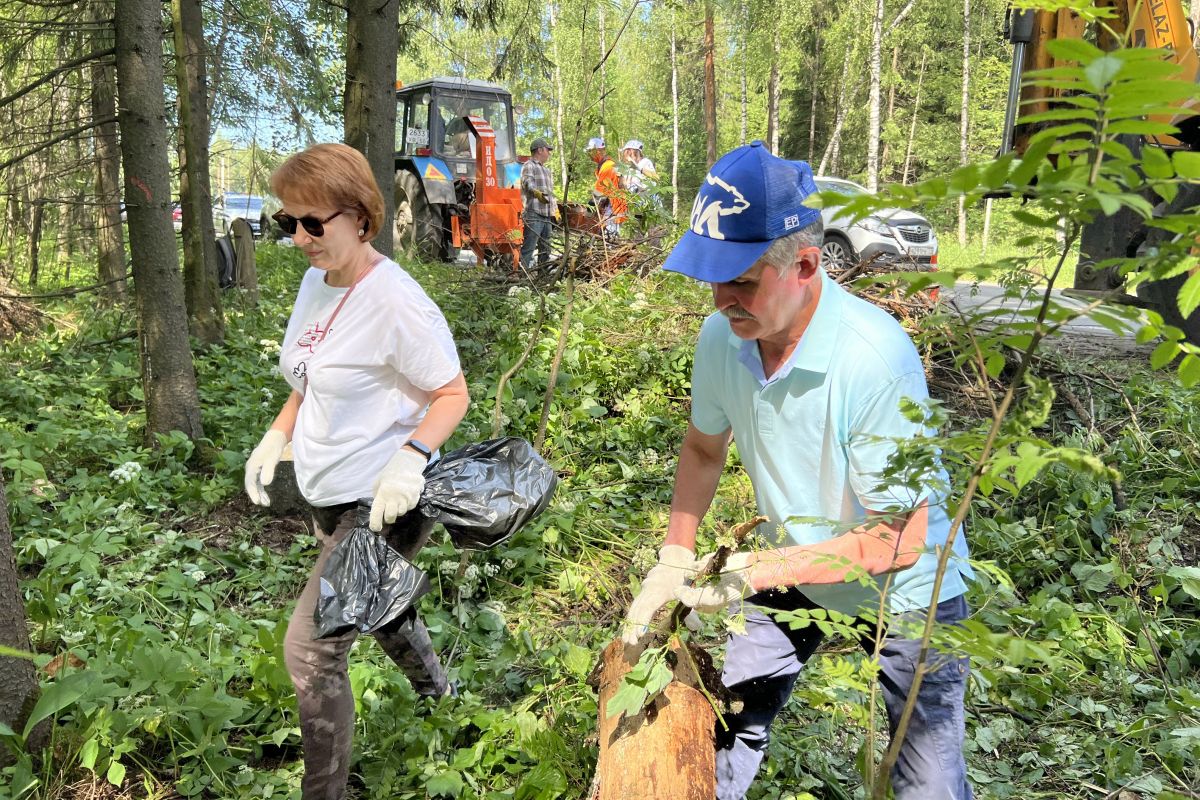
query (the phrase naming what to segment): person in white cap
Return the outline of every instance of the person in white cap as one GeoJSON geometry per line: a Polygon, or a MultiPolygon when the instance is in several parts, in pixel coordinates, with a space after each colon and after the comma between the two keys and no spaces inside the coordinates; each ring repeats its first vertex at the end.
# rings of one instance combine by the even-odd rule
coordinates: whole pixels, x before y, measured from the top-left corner
{"type": "Polygon", "coordinates": [[[621,187],[621,180],[614,161],[606,154],[606,144],[603,137],[591,137],[586,146],[589,157],[596,165],[596,178],[593,188],[593,199],[599,214],[606,236],[615,237],[619,234],[621,224],[625,222],[627,211],[627,192],[621,187]]]}
{"type": "MultiPolygon", "coordinates": [[[[901,408],[928,400],[923,362],[905,331],[888,313],[845,290],[820,269],[821,216],[804,201],[817,190],[809,164],[777,158],[757,141],[724,155],[705,177],[693,207],[691,224],[662,267],[710,283],[716,312],[704,322],[696,349],[691,386],[691,420],[680,451],[665,543],[628,612],[623,637],[633,656],[643,645],[656,612],[673,598],[701,614],[728,611],[741,616],[729,635],[721,680],[743,703],[716,731],[716,800],[744,799],[767,752],[770,728],[832,619],[877,660],[879,686],[893,733],[912,690],[921,647],[921,631],[930,608],[940,626],[955,626],[967,618],[966,585],[973,574],[964,535],[949,541],[948,478],[935,450],[919,450],[898,476],[889,469],[900,444],[927,435],[925,425],[901,408]],[[694,558],[697,531],[719,486],[731,440],[754,489],[759,512],[770,520],[759,528],[760,549],[732,554],[715,580],[690,586],[708,560],[694,558]],[[936,591],[938,552],[948,547],[952,556],[936,591]]],[[[971,800],[964,759],[964,695],[970,668],[967,657],[932,646],[890,779],[896,800],[971,800]]]]}
{"type": "Polygon", "coordinates": [[[654,186],[659,178],[652,161],[643,154],[643,144],[640,140],[632,139],[625,143],[621,151],[622,160],[628,167],[625,179],[626,188],[632,193],[639,194],[654,186]]]}

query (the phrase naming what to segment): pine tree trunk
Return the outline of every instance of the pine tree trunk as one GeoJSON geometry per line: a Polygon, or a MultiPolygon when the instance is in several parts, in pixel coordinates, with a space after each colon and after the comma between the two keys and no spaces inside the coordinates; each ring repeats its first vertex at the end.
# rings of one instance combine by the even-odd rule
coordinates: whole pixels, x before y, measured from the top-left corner
{"type": "Polygon", "coordinates": [[[927,52],[923,48],[914,102],[910,130],[907,143],[902,174],[902,182],[907,186],[910,176],[910,166],[920,108],[921,92],[927,57],[927,52]]]}
{"type": "Polygon", "coordinates": [[[867,188],[873,192],[878,189],[878,185],[881,114],[881,63],[882,33],[884,10],[884,0],[875,0],[871,29],[872,33],[871,48],[869,63],[870,72],[867,188]]]}
{"type": "Polygon", "coordinates": [[[147,417],[146,444],[157,447],[156,434],[179,430],[194,440],[203,436],[182,285],[171,218],[171,200],[166,128],[163,111],[165,104],[161,43],[164,36],[159,0],[121,0],[116,6],[117,85],[120,98],[119,123],[133,274],[137,301],[142,378],[147,417]]]}
{"type": "Polygon", "coordinates": [[[395,209],[395,152],[396,118],[395,80],[398,49],[399,0],[350,0],[347,5],[346,70],[346,85],[344,105],[345,142],[366,156],[384,200],[384,223],[371,244],[384,255],[391,256],[393,252],[392,221],[395,209]]]}
{"type": "MultiPolygon", "coordinates": [[[[9,523],[3,474],[0,472],[0,646],[24,652],[31,650],[24,603],[15,562],[14,539],[9,523]]],[[[0,655],[0,722],[20,732],[39,694],[38,678],[35,663],[31,660],[0,655]]],[[[38,752],[44,744],[50,726],[48,722],[38,725],[26,747],[29,752],[38,752]]],[[[0,746],[0,767],[12,764],[12,752],[8,747],[0,746]]]]}
{"type": "Polygon", "coordinates": [[[678,59],[676,15],[673,7],[671,13],[671,82],[672,104],[672,161],[671,174],[672,196],[672,217],[677,220],[679,216],[679,186],[678,177],[679,155],[679,142],[680,138],[679,123],[678,59]]]}
{"type": "Polygon", "coordinates": [[[705,0],[704,14],[704,120],[706,135],[706,152],[707,166],[711,168],[717,159],[718,144],[717,139],[715,58],[715,41],[714,8],[713,0],[705,0]]]}
{"type": "Polygon", "coordinates": [[[988,197],[985,201],[985,208],[982,238],[982,248],[981,257],[986,259],[989,240],[991,220],[993,208],[993,198],[988,197]]]}
{"type": "MultiPolygon", "coordinates": [[[[960,125],[960,164],[966,165],[968,161],[969,107],[970,63],[970,0],[963,0],[963,48],[962,85],[960,125]]],[[[960,246],[965,247],[967,242],[967,224],[966,199],[964,195],[959,197],[958,208],[958,239],[960,246]]]]}
{"type": "Polygon", "coordinates": [[[780,103],[781,99],[780,58],[781,38],[779,25],[775,25],[772,41],[772,53],[768,84],[768,125],[767,138],[769,147],[772,153],[778,155],[780,134],[779,127],[780,103]]]}
{"type": "Polygon", "coordinates": [[[208,153],[209,140],[203,16],[200,0],[171,0],[172,11],[180,130],[179,149],[185,296],[191,333],[205,346],[223,342],[225,333],[210,189],[208,153]]]}
{"type": "Polygon", "coordinates": [[[32,201],[32,217],[29,244],[29,277],[28,282],[31,287],[36,287],[39,280],[40,247],[44,216],[45,200],[41,198],[32,201]]]}

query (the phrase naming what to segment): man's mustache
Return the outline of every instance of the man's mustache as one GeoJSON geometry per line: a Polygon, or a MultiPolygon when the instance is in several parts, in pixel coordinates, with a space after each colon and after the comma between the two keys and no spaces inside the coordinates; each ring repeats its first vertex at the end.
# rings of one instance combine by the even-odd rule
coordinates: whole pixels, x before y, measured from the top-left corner
{"type": "Polygon", "coordinates": [[[728,318],[733,319],[742,319],[755,320],[756,318],[750,313],[739,307],[731,307],[721,311],[722,314],[728,318]]]}

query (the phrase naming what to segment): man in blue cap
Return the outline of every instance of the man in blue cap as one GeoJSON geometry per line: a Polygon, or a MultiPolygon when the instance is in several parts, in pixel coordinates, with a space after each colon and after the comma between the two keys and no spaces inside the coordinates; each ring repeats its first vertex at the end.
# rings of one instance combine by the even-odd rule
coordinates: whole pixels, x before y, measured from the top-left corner
{"type": "MultiPolygon", "coordinates": [[[[717,800],[743,799],[765,755],[772,721],[785,705],[801,669],[824,637],[816,624],[795,629],[770,611],[817,613],[817,619],[874,617],[858,639],[879,660],[878,679],[893,733],[911,688],[926,611],[933,604],[939,624],[956,624],[968,615],[964,595],[971,572],[964,536],[956,536],[937,600],[932,599],[938,551],[946,545],[950,528],[945,509],[947,476],[934,455],[920,462],[923,469],[896,477],[887,468],[899,442],[924,436],[926,429],[900,412],[901,400],[926,401],[928,394],[922,362],[905,331],[886,312],[847,292],[820,269],[821,218],[804,200],[816,190],[809,164],[776,158],[758,141],[725,154],[710,170],[694,203],[690,226],[663,266],[710,284],[716,311],[703,325],[694,359],[691,420],[680,452],[665,544],[630,608],[622,636],[633,653],[643,645],[655,613],[672,598],[700,612],[733,612],[722,680],[744,703],[717,731],[717,800]],[[731,440],[754,487],[759,512],[770,519],[758,532],[765,548],[732,555],[717,580],[692,588],[689,580],[707,565],[693,556],[697,530],[714,497],[731,440]]],[[[932,649],[891,780],[899,800],[961,800],[972,797],[962,753],[967,659],[932,649]]]]}

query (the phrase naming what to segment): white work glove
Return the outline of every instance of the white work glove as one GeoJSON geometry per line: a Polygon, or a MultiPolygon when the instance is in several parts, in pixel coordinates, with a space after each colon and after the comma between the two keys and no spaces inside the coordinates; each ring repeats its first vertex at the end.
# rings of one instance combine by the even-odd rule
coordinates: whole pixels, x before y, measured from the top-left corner
{"type": "MultiPolygon", "coordinates": [[[[700,587],[677,587],[673,593],[674,599],[700,613],[713,613],[725,610],[732,604],[755,594],[750,581],[750,574],[757,561],[757,553],[734,553],[729,556],[721,573],[712,581],[700,587]]],[[[708,565],[714,554],[709,554],[696,562],[696,569],[702,572],[708,565]]]]}
{"type": "Polygon", "coordinates": [[[288,437],[281,431],[273,428],[267,431],[246,462],[244,482],[246,492],[252,502],[261,506],[269,506],[271,501],[264,488],[273,481],[276,467],[288,442],[288,437]]]}
{"type": "MultiPolygon", "coordinates": [[[[647,574],[641,585],[641,590],[631,604],[623,627],[622,640],[628,647],[635,647],[650,634],[649,626],[657,612],[667,603],[672,600],[674,592],[697,574],[697,566],[693,551],[681,545],[667,544],[660,549],[658,562],[647,574]]],[[[690,628],[698,627],[700,621],[690,615],[685,621],[690,628]]]]}
{"type": "Polygon", "coordinates": [[[428,463],[424,456],[407,447],[401,447],[380,472],[375,484],[369,524],[370,529],[377,532],[381,531],[384,523],[390,524],[416,506],[425,484],[423,472],[428,463]]]}

